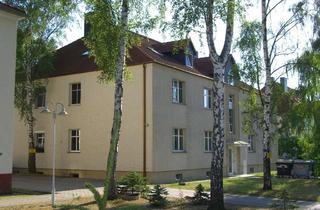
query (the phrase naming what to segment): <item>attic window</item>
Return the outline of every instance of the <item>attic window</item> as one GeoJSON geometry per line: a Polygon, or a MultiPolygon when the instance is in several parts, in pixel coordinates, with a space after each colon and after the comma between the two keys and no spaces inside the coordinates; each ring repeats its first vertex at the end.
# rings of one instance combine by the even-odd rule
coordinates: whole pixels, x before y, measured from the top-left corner
{"type": "Polygon", "coordinates": [[[163,56],[163,54],[155,50],[154,48],[148,47],[148,49],[157,54],[161,56],[163,56]]]}
{"type": "Polygon", "coordinates": [[[82,56],[88,56],[89,55],[89,51],[86,51],[82,53],[82,56]]]}
{"type": "Polygon", "coordinates": [[[187,54],[185,57],[185,65],[189,67],[193,67],[193,55],[191,54],[187,54]]]}

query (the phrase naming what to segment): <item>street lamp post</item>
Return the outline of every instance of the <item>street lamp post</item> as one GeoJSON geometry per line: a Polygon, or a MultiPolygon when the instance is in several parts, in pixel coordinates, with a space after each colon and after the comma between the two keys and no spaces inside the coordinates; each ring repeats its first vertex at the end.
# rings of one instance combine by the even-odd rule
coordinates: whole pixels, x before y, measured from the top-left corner
{"type": "Polygon", "coordinates": [[[52,203],[52,207],[56,206],[55,205],[55,191],[56,193],[55,186],[55,168],[56,162],[55,158],[56,152],[56,119],[58,115],[60,116],[64,116],[68,114],[65,109],[64,105],[61,103],[56,103],[54,106],[53,112],[52,110],[51,112],[47,105],[41,112],[42,113],[52,113],[53,123],[53,146],[52,172],[52,195],[51,199],[52,203]]]}

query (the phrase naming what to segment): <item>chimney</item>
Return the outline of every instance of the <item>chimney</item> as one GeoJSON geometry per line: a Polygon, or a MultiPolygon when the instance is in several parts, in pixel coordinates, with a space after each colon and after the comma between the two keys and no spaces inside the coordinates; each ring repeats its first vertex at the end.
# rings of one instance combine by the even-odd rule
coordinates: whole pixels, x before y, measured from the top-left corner
{"type": "Polygon", "coordinates": [[[288,78],[282,77],[280,79],[280,83],[283,88],[284,92],[288,92],[287,79],[288,78]]]}

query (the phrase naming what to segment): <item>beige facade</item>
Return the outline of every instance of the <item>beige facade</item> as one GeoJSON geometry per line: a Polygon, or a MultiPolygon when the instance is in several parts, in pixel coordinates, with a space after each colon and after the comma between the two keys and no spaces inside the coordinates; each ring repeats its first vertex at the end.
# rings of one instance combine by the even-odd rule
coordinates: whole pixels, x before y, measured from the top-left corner
{"type": "Polygon", "coordinates": [[[0,3],[0,71],[0,144],[0,194],[3,193],[9,192],[11,188],[11,179],[13,155],[13,127],[14,123],[13,119],[14,111],[14,89],[15,73],[16,51],[17,22],[22,16],[21,10],[19,15],[12,11],[15,10],[4,4],[0,3]]]}
{"type": "MultiPolygon", "coordinates": [[[[145,124],[146,142],[145,150],[143,137],[144,129],[144,95],[143,80],[144,65],[137,65],[128,67],[133,76],[124,85],[123,120],[121,131],[117,169],[119,175],[131,171],[143,172],[144,166],[144,150],[146,158],[146,173],[150,182],[154,183],[175,182],[177,174],[182,174],[184,180],[205,179],[209,170],[212,154],[205,151],[204,132],[212,130],[212,113],[211,109],[204,108],[203,89],[211,87],[212,80],[207,77],[161,64],[155,63],[147,63],[145,71],[146,120],[145,124]],[[177,104],[172,102],[172,84],[173,80],[181,81],[183,85],[183,104],[177,104]],[[183,129],[183,151],[173,151],[173,129],[183,129]]],[[[96,178],[102,178],[104,174],[113,116],[113,97],[114,89],[112,84],[100,84],[97,80],[99,71],[53,77],[48,80],[46,102],[60,102],[66,105],[69,116],[57,118],[57,157],[56,161],[57,173],[64,176],[74,176],[96,178]],[[74,83],[81,83],[81,105],[70,105],[70,85],[74,83]],[[70,152],[70,129],[80,129],[80,152],[70,152]]],[[[247,141],[248,137],[241,131],[241,108],[239,101],[246,94],[237,87],[226,85],[225,117],[226,125],[225,175],[232,175],[261,170],[262,158],[261,131],[255,138],[255,152],[248,152],[248,145],[242,143],[247,141]],[[234,99],[234,130],[231,134],[228,129],[228,98],[231,94],[234,99]],[[228,167],[231,162],[233,167],[228,167]]],[[[38,110],[35,115],[36,121],[35,132],[41,132],[45,133],[44,153],[37,153],[37,168],[48,175],[52,166],[52,123],[51,116],[42,113],[38,110]]],[[[17,172],[27,168],[27,151],[26,130],[24,124],[16,117],[14,155],[14,167],[17,172]]],[[[273,145],[273,163],[277,156],[277,144],[273,145]]]]}

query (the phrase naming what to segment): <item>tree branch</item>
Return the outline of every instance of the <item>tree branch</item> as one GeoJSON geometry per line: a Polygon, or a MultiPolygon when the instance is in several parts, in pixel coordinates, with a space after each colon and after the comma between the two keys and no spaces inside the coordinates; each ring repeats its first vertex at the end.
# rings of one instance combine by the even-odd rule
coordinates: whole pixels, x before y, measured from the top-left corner
{"type": "Polygon", "coordinates": [[[280,0],[280,1],[276,3],[273,7],[269,9],[270,4],[269,6],[270,1],[269,0],[267,6],[267,10],[268,12],[266,13],[266,17],[268,17],[271,12],[275,9],[276,9],[277,6],[281,4],[281,3],[285,1],[286,0],[280,0]]]}
{"type": "Polygon", "coordinates": [[[215,60],[211,62],[217,62],[219,59],[219,57],[216,51],[216,49],[213,38],[213,4],[214,0],[208,0],[208,3],[206,13],[204,16],[205,16],[206,27],[207,41],[209,48],[209,52],[212,56],[214,59],[215,60]]]}
{"type": "Polygon", "coordinates": [[[224,44],[222,52],[220,56],[225,63],[231,50],[232,41],[233,37],[234,27],[234,21],[235,5],[235,1],[233,0],[228,0],[227,4],[228,4],[227,16],[226,29],[224,44]]]}

